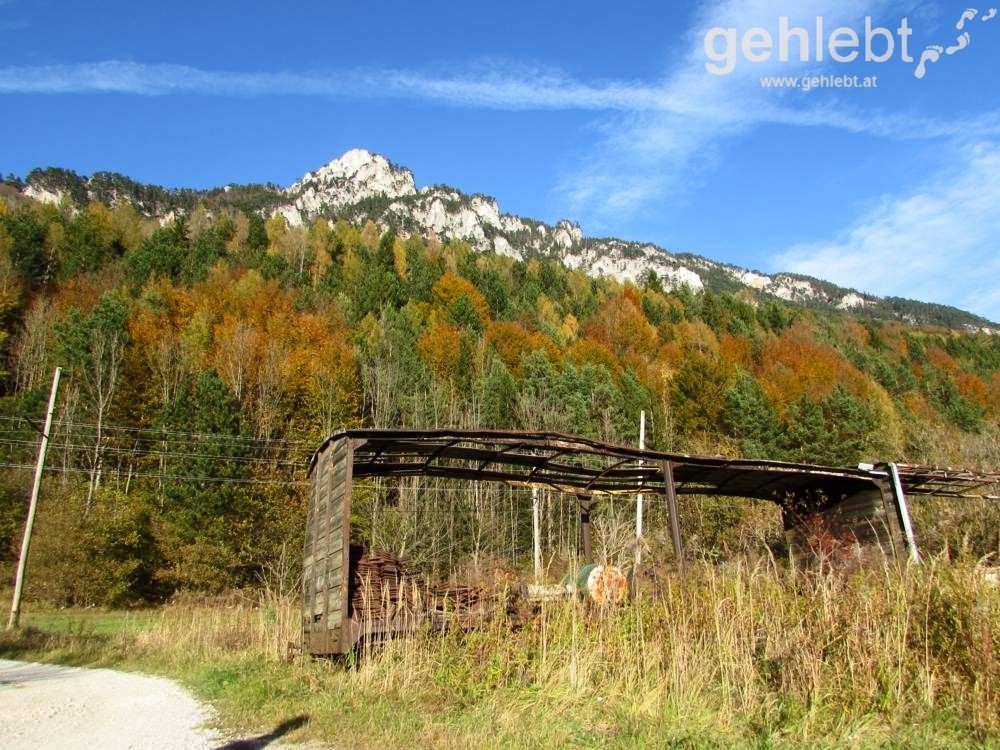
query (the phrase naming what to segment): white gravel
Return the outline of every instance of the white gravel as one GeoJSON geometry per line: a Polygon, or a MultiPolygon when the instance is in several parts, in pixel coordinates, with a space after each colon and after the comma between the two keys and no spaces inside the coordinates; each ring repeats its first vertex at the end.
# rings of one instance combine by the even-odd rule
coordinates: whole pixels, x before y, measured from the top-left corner
{"type": "Polygon", "coordinates": [[[204,727],[212,718],[212,713],[176,684],[166,679],[102,669],[82,669],[0,660],[0,747],[4,750],[30,749],[75,750],[79,748],[193,750],[216,747],[226,742],[204,727]]]}

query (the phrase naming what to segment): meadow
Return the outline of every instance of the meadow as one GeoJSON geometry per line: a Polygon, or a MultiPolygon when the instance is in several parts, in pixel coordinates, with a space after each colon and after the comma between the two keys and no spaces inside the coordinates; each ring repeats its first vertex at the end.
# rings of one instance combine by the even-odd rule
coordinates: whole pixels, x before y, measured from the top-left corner
{"type": "Polygon", "coordinates": [[[545,603],[516,629],[503,618],[472,632],[422,633],[380,644],[342,660],[315,660],[298,652],[297,596],[266,586],[254,594],[211,598],[179,597],[159,609],[134,611],[50,610],[28,603],[19,631],[0,634],[0,657],[146,671],[176,678],[214,706],[224,731],[241,736],[268,732],[287,722],[296,727],[283,742],[321,741],[336,747],[406,748],[419,745],[448,748],[653,747],[1000,747],[1000,591],[975,564],[937,557],[917,567],[873,569],[824,575],[791,572],[766,561],[691,565],[684,579],[665,573],[624,607],[603,611],[572,601],[545,603]]]}

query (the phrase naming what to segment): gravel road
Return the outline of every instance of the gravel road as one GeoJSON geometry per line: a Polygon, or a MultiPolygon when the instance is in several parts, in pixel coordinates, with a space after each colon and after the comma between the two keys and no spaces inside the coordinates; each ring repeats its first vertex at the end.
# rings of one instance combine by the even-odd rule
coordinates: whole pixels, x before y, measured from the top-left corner
{"type": "MultiPolygon", "coordinates": [[[[99,669],[82,669],[0,660],[0,745],[1,749],[76,750],[80,748],[194,750],[223,746],[227,743],[203,726],[212,719],[211,712],[176,684],[166,679],[99,669]]],[[[249,743],[233,743],[230,747],[253,746],[249,743]]]]}

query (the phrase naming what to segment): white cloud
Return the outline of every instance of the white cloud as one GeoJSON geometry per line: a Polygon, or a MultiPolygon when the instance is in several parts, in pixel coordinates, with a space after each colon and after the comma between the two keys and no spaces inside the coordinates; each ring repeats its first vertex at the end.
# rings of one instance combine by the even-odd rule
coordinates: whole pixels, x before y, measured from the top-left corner
{"type": "Polygon", "coordinates": [[[589,231],[613,230],[638,210],[687,189],[717,167],[722,144],[765,124],[776,124],[802,128],[827,128],[899,139],[1000,138],[1000,112],[950,119],[920,118],[911,114],[853,110],[844,102],[788,90],[764,89],[757,80],[763,75],[817,73],[815,63],[785,62],[749,63],[741,58],[730,76],[713,76],[705,70],[704,37],[708,29],[766,27],[777,37],[777,18],[788,15],[790,25],[811,30],[821,15],[828,30],[839,24],[856,28],[866,15],[888,20],[902,17],[898,0],[747,0],[726,0],[706,6],[676,41],[682,51],[675,66],[660,81],[580,81],[557,70],[533,68],[498,60],[472,62],[461,69],[441,72],[370,69],[309,72],[262,72],[210,71],[179,65],[107,61],[83,64],[0,68],[0,93],[112,93],[138,95],[200,94],[218,96],[309,96],[418,99],[453,106],[513,110],[574,110],[595,112],[597,138],[555,188],[565,204],[563,212],[582,221],[589,231]]]}
{"type": "Polygon", "coordinates": [[[302,73],[208,71],[181,65],[102,61],[82,64],[0,68],[0,93],[33,93],[66,94],[116,93],[140,95],[198,94],[236,96],[269,96],[292,95],[323,96],[353,96],[371,98],[410,98],[441,101],[453,105],[503,109],[561,109],[638,111],[678,107],[661,90],[637,83],[617,82],[595,85],[574,81],[556,72],[525,69],[514,73],[488,70],[479,73],[435,76],[417,72],[373,69],[302,73]]]}
{"type": "Polygon", "coordinates": [[[773,258],[774,269],[803,273],[884,296],[901,296],[946,304],[973,311],[993,321],[1000,321],[1000,254],[997,246],[1000,227],[1000,144],[983,142],[957,149],[953,168],[907,196],[888,198],[834,238],[827,241],[796,245],[773,258]]]}
{"type": "Polygon", "coordinates": [[[660,87],[667,100],[685,102],[685,107],[664,111],[635,113],[616,122],[614,130],[593,149],[584,165],[564,177],[556,190],[568,200],[571,214],[586,216],[585,223],[602,228],[642,209],[652,198],[663,198],[698,180],[705,170],[714,168],[715,145],[765,123],[815,127],[830,127],[856,132],[876,132],[882,135],[928,136],[949,126],[932,122],[911,122],[900,117],[881,115],[875,117],[853,113],[846,108],[815,105],[815,97],[803,97],[799,91],[767,89],[760,86],[759,77],[772,75],[795,76],[808,66],[815,73],[816,64],[798,62],[792,46],[792,61],[780,62],[775,54],[769,62],[751,64],[740,58],[731,74],[717,77],[706,72],[705,33],[714,28],[745,30],[757,27],[768,28],[776,40],[778,19],[787,16],[791,27],[815,28],[815,19],[822,15],[828,27],[850,25],[891,5],[890,0],[799,0],[793,4],[785,0],[730,0],[708,7],[692,23],[682,42],[688,49],[681,65],[666,75],[660,87]]]}

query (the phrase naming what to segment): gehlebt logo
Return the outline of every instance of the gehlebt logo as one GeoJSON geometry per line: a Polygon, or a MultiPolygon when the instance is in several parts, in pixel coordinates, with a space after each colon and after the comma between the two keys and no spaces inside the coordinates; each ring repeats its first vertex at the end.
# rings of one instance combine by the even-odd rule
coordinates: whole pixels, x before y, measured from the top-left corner
{"type": "Polygon", "coordinates": [[[728,75],[736,70],[740,56],[748,63],[763,63],[776,59],[780,62],[790,62],[793,58],[802,63],[832,61],[839,63],[850,63],[860,60],[871,63],[884,63],[896,57],[904,63],[915,64],[914,77],[923,79],[932,65],[969,47],[977,24],[991,22],[998,14],[996,7],[981,11],[976,8],[966,8],[956,23],[958,34],[954,42],[947,45],[929,44],[916,58],[910,49],[912,30],[906,17],[894,28],[876,25],[870,16],[865,18],[863,30],[841,25],[831,30],[822,16],[817,17],[812,28],[791,25],[787,16],[779,17],[777,39],[767,28],[755,27],[741,32],[735,28],[713,27],[704,36],[705,67],[708,73],[718,76],[728,75]]]}

